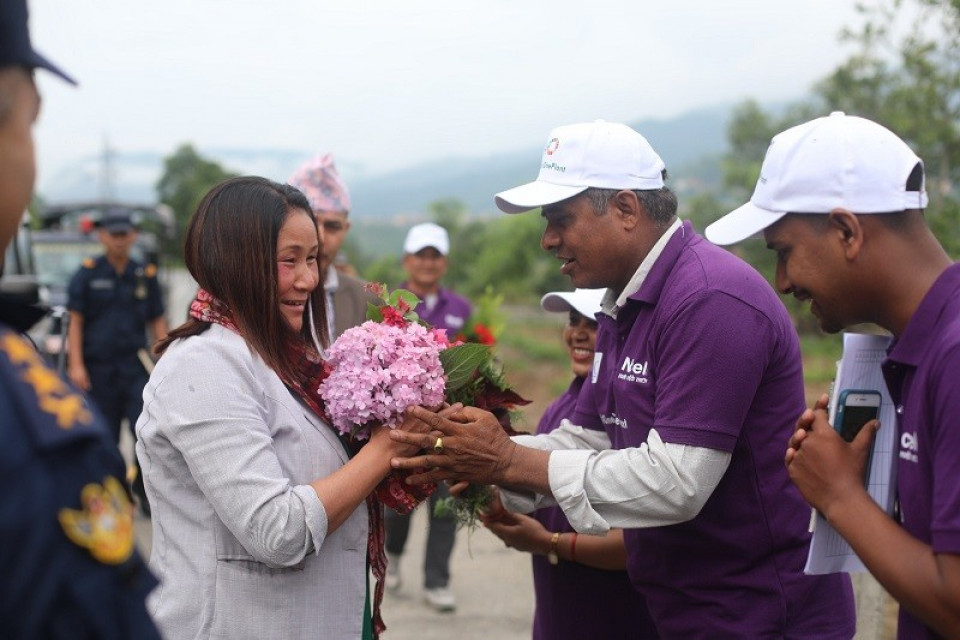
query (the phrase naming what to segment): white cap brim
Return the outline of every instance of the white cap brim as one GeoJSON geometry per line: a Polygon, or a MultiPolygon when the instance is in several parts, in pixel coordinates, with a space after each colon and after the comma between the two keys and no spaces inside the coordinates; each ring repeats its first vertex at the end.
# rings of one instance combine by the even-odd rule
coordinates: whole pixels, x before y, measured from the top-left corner
{"type": "Polygon", "coordinates": [[[728,245],[736,243],[759,233],[785,216],[789,212],[775,212],[758,207],[751,202],[747,203],[722,217],[706,227],[704,234],[709,241],[717,245],[728,245]]]}
{"type": "Polygon", "coordinates": [[[539,181],[535,181],[495,194],[495,202],[498,208],[507,213],[522,213],[533,209],[565,200],[585,191],[590,187],[562,185],[539,181]]]}
{"type": "Polygon", "coordinates": [[[551,292],[544,295],[541,300],[541,306],[545,311],[554,312],[566,312],[573,309],[585,317],[592,319],[601,311],[601,302],[607,289],[578,289],[572,292],[551,292]]]}

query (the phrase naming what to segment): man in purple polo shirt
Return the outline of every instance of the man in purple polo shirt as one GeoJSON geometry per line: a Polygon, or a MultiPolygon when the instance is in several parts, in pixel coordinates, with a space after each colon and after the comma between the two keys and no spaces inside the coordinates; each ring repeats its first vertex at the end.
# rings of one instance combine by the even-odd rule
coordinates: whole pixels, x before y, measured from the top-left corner
{"type": "MultiPolygon", "coordinates": [[[[531,553],[535,598],[532,640],[581,640],[629,638],[633,640],[656,640],[660,637],[650,616],[644,599],[633,587],[625,570],[626,556],[622,530],[612,529],[604,536],[578,536],[558,506],[535,510],[530,517],[495,509],[496,502],[488,511],[494,514],[484,518],[484,525],[509,547],[531,553]]],[[[541,299],[543,310],[568,314],[569,320],[562,332],[562,339],[568,351],[574,377],[566,391],[547,407],[538,424],[537,433],[550,433],[573,415],[580,392],[593,364],[598,326],[596,319],[604,289],[578,289],[573,292],[550,292],[541,299]]]]}
{"type": "Polygon", "coordinates": [[[577,287],[605,288],[593,370],[583,387],[573,419],[549,434],[508,439],[498,434],[494,418],[475,409],[464,409],[456,422],[418,408],[412,412],[435,428],[433,437],[397,438],[431,448],[430,455],[394,461],[395,467],[428,468],[410,480],[453,479],[492,483],[515,490],[501,492],[510,509],[525,511],[556,502],[579,533],[604,533],[612,527],[623,527],[631,581],[646,599],[660,634],[666,638],[851,638],[855,630],[852,595],[848,576],[805,576],[802,571],[809,542],[809,510],[782,466],[782,444],[790,435],[804,402],[799,344],[793,325],[775,293],[757,272],[736,257],[706,242],[676,216],[677,199],[665,185],[665,164],[640,134],[623,125],[599,121],[556,128],[548,137],[537,181],[497,194],[497,206],[511,214],[541,207],[547,225],[540,244],[562,261],[561,269],[577,287]]]}
{"type": "Polygon", "coordinates": [[[897,135],[870,120],[837,113],[791,128],[772,139],[751,201],[707,228],[707,238],[719,244],[731,244],[762,231],[768,247],[777,253],[777,289],[808,301],[822,328],[831,333],[861,322],[877,323],[895,336],[882,369],[898,418],[898,430],[899,452],[897,470],[900,523],[889,517],[867,494],[862,481],[867,455],[878,425],[874,420],[850,445],[843,441],[828,423],[825,397],[802,415],[785,456],[790,475],[804,496],[849,543],[876,578],[900,603],[899,639],[960,638],[960,374],[960,265],[954,264],[930,230],[922,212],[927,203],[922,162],[897,135]]]}
{"type": "MultiPolygon", "coordinates": [[[[448,269],[449,237],[445,228],[433,223],[424,223],[413,226],[408,232],[403,247],[403,266],[408,278],[401,286],[417,295],[421,301],[414,311],[430,326],[446,330],[448,337],[452,338],[465,328],[471,313],[471,305],[466,299],[441,286],[441,282],[448,269]]],[[[429,529],[425,551],[424,574],[424,598],[427,604],[439,612],[455,611],[456,603],[455,597],[449,586],[450,575],[449,563],[455,541],[456,523],[454,517],[441,517],[434,514],[436,501],[450,496],[447,485],[441,483],[429,502],[429,529]]],[[[386,583],[388,590],[397,591],[401,585],[400,562],[409,532],[411,515],[399,515],[391,510],[386,511],[386,549],[388,553],[388,573],[386,583]]]]}

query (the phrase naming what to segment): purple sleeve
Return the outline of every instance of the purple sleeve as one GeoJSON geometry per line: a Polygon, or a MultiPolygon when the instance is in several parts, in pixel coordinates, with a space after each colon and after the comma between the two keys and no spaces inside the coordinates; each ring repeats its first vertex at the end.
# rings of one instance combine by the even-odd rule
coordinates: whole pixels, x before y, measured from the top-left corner
{"type": "Polygon", "coordinates": [[[588,375],[579,394],[576,407],[570,420],[574,424],[582,427],[586,429],[601,431],[606,431],[600,419],[599,413],[594,395],[595,385],[593,384],[592,375],[588,375]]]}
{"type": "Polygon", "coordinates": [[[684,302],[659,333],[657,366],[658,376],[654,426],[664,442],[711,448],[731,453],[777,346],[777,332],[770,318],[753,307],[736,298],[721,292],[707,291],[684,302]]]}
{"type": "Polygon", "coordinates": [[[931,537],[933,551],[939,553],[960,553],[960,473],[960,428],[956,425],[960,414],[960,371],[960,347],[953,347],[939,359],[937,371],[931,372],[930,380],[935,382],[935,387],[929,390],[929,397],[936,399],[934,417],[934,441],[931,448],[933,457],[932,466],[933,475],[931,537]]]}
{"type": "Polygon", "coordinates": [[[582,381],[576,377],[571,383],[566,391],[562,394],[547,407],[538,423],[536,434],[544,434],[549,433],[558,428],[562,420],[571,418],[577,403],[579,391],[582,387],[582,381]]]}

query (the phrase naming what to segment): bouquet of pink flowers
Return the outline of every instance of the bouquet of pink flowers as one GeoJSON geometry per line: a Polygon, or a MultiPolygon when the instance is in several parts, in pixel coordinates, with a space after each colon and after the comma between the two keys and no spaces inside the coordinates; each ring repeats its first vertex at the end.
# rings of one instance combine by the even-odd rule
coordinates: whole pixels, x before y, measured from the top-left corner
{"type": "Polygon", "coordinates": [[[335,428],[342,433],[360,439],[368,439],[371,426],[378,423],[391,427],[399,426],[407,407],[417,405],[436,407],[442,405],[446,385],[440,353],[450,346],[443,330],[430,329],[418,323],[412,310],[417,298],[407,291],[399,290],[383,298],[386,304],[378,309],[382,322],[370,320],[343,333],[327,351],[326,359],[332,370],[319,389],[335,428]]]}
{"type": "MultiPolygon", "coordinates": [[[[368,321],[343,333],[325,353],[324,375],[318,390],[334,428],[355,442],[369,438],[371,430],[378,423],[395,429],[402,422],[404,410],[410,406],[439,407],[443,402],[460,403],[492,410],[510,433],[509,410],[528,402],[512,391],[506,383],[488,345],[473,343],[450,343],[444,330],[425,327],[414,310],[420,300],[412,293],[403,289],[388,293],[383,284],[373,283],[366,286],[384,302],[381,306],[368,305],[368,321]]],[[[435,485],[410,486],[401,482],[410,472],[394,472],[381,483],[376,492],[381,501],[401,514],[406,513],[435,490],[435,485]]],[[[477,496],[468,505],[459,499],[451,505],[461,522],[467,513],[472,523],[484,501],[477,496]]]]}
{"type": "Polygon", "coordinates": [[[327,374],[318,388],[328,414],[337,431],[356,439],[368,439],[371,427],[378,423],[391,427],[399,426],[407,407],[414,405],[438,407],[446,400],[453,402],[452,395],[476,382],[477,371],[491,358],[489,348],[479,344],[449,344],[445,330],[424,327],[414,309],[420,300],[412,293],[402,289],[389,293],[383,284],[371,283],[366,288],[379,296],[384,304],[380,306],[368,305],[368,321],[343,333],[325,353],[327,374]]]}

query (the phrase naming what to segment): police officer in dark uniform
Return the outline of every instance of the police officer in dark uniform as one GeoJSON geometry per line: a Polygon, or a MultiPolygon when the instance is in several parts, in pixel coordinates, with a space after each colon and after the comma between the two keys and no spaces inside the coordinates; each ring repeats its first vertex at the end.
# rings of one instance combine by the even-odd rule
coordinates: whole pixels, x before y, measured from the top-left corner
{"type": "MultiPolygon", "coordinates": [[[[89,394],[106,418],[115,441],[119,443],[122,420],[127,418],[132,433],[142,408],[142,392],[148,378],[147,329],[158,339],[165,337],[167,329],[162,298],[155,265],[138,263],[130,257],[130,249],[136,239],[137,231],[126,211],[111,210],[98,223],[98,231],[104,254],[96,258],[88,258],[70,281],[68,292],[69,325],[68,334],[69,377],[75,385],[89,394]]],[[[144,513],[150,513],[141,478],[137,472],[133,485],[144,513]]]]}
{"type": "MultiPolygon", "coordinates": [[[[0,631],[0,638],[14,640],[58,638],[149,639],[160,638],[145,608],[145,596],[157,584],[133,546],[133,508],[124,485],[124,463],[104,424],[83,397],[48,367],[29,341],[20,334],[43,313],[0,296],[0,487],[0,631]]],[[[12,239],[30,199],[34,180],[32,126],[39,108],[39,97],[33,79],[33,68],[45,68],[71,82],[69,78],[33,50],[28,36],[26,0],[1,0],[0,5],[0,255],[12,239]]]]}
{"type": "Polygon", "coordinates": [[[29,316],[0,301],[0,434],[0,480],[4,489],[0,498],[0,638],[159,638],[145,607],[145,597],[157,583],[134,548],[133,508],[124,480],[125,463],[100,418],[84,399],[47,365],[31,343],[16,333],[25,325],[7,325],[6,321],[29,316]]]}

